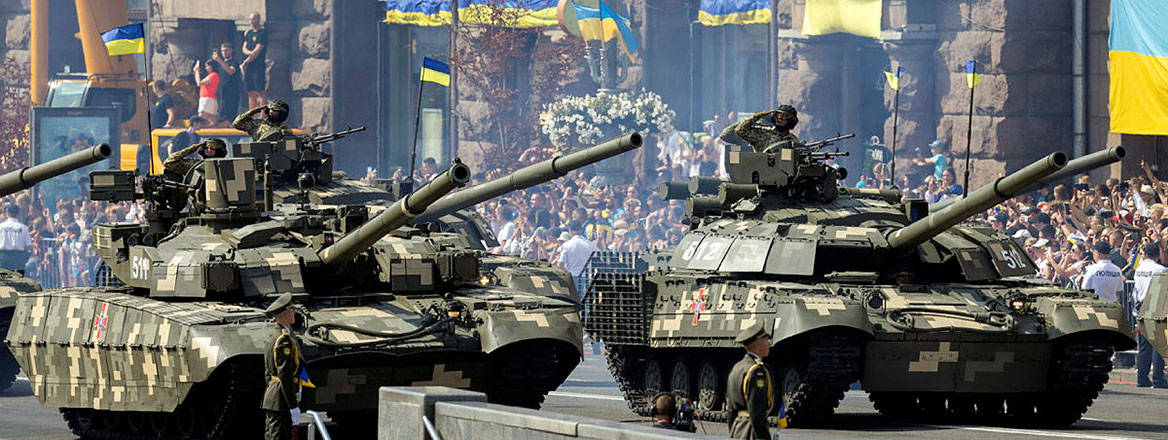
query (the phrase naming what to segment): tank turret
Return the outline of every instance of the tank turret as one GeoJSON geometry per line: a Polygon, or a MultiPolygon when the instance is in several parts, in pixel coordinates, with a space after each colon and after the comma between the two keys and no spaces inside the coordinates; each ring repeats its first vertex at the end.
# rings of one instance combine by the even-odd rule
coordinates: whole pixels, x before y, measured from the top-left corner
{"type": "Polygon", "coordinates": [[[639,133],[632,133],[611,139],[595,146],[549,159],[523,168],[505,176],[460,192],[447,196],[430,206],[423,215],[419,216],[414,222],[431,220],[474,205],[509,192],[523,189],[555,179],[577,169],[640,147],[643,139],[639,133]]]}
{"type": "Polygon", "coordinates": [[[378,241],[382,237],[407,223],[427,210],[436,201],[456,188],[461,187],[469,180],[470,171],[467,166],[456,160],[450,168],[417,190],[404,197],[382,212],[319,253],[321,260],[326,266],[335,267],[343,264],[378,241]]]}
{"type": "Polygon", "coordinates": [[[76,170],[83,167],[94,164],[108,158],[113,150],[106,144],[101,144],[91,148],[69,154],[42,164],[24,168],[0,175],[0,198],[31,187],[44,180],[76,170]]]}
{"type": "Polygon", "coordinates": [[[925,241],[976,214],[1013,197],[1032,185],[1065,167],[1067,163],[1066,155],[1060,152],[1056,152],[1031,164],[1016,172],[999,178],[994,182],[968,194],[968,197],[955,202],[943,209],[895,231],[888,235],[889,245],[895,249],[909,248],[925,241]]]}

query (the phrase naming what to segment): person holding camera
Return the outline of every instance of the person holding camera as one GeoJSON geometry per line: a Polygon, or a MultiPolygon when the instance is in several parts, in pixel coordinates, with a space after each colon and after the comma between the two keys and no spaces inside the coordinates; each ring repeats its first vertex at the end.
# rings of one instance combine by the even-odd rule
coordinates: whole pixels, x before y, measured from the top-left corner
{"type": "MultiPolygon", "coordinates": [[[[653,411],[655,422],[651,427],[655,428],[688,432],[696,432],[696,428],[691,417],[686,424],[679,424],[675,422],[675,417],[679,413],[678,409],[677,400],[672,394],[663,392],[658,394],[652,399],[653,411]]],[[[692,410],[690,413],[692,417],[692,410]]]]}

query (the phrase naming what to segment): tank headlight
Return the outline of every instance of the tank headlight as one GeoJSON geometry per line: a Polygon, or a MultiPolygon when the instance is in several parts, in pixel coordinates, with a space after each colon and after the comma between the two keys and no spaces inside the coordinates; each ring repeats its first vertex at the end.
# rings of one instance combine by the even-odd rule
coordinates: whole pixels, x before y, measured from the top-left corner
{"type": "Polygon", "coordinates": [[[1024,311],[1027,305],[1027,301],[1020,299],[1012,299],[1009,304],[1011,309],[1017,312],[1024,311]]]}
{"type": "Polygon", "coordinates": [[[488,273],[486,274],[482,274],[477,282],[482,286],[498,285],[498,278],[492,274],[488,273]]]}

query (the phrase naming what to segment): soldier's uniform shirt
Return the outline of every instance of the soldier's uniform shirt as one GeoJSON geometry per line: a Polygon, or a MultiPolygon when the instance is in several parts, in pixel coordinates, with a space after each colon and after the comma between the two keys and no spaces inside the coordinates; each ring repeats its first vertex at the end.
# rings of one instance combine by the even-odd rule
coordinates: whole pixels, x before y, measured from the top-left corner
{"type": "Polygon", "coordinates": [[[298,378],[301,359],[301,353],[298,341],[288,328],[281,326],[279,333],[272,338],[265,353],[265,372],[268,381],[260,408],[265,409],[265,430],[267,439],[290,439],[293,422],[290,411],[299,406],[298,396],[300,389],[298,378]]]}
{"type": "Polygon", "coordinates": [[[180,180],[193,168],[204,160],[200,158],[187,157],[201,150],[206,145],[205,141],[191,145],[169,155],[163,163],[163,167],[166,173],[171,174],[172,180],[180,180]]]}
{"type": "Polygon", "coordinates": [[[1120,268],[1107,259],[1095,262],[1087,267],[1080,288],[1084,290],[1091,290],[1103,300],[1112,301],[1116,301],[1123,284],[1123,276],[1120,268]]]}
{"type": "Polygon", "coordinates": [[[759,112],[744,120],[731,125],[721,132],[720,139],[726,142],[743,146],[751,146],[755,152],[762,152],[768,147],[778,142],[789,141],[793,143],[800,142],[797,136],[789,132],[781,133],[773,127],[759,127],[754,124],[772,112],[759,112]]]}
{"type": "Polygon", "coordinates": [[[726,407],[730,436],[737,439],[771,439],[767,420],[767,416],[774,407],[774,391],[771,373],[762,360],[752,353],[747,353],[744,358],[734,365],[729,376],[726,394],[726,407]]]}
{"type": "Polygon", "coordinates": [[[249,111],[238,116],[233,122],[233,127],[249,134],[256,141],[276,141],[282,139],[286,134],[291,133],[289,127],[285,124],[274,124],[264,119],[252,118],[256,111],[249,111]]]}

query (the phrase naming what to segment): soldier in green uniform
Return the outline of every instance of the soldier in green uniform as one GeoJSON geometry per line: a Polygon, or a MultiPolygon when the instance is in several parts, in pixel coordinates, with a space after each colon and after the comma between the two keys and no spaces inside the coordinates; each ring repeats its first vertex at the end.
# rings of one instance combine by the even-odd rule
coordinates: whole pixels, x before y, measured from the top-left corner
{"type": "Polygon", "coordinates": [[[775,400],[772,377],[763,360],[769,354],[771,342],[763,324],[757,323],[739,334],[735,341],[744,346],[747,352],[743,359],[735,364],[730,372],[726,393],[726,405],[727,417],[731,437],[737,439],[756,439],[771,440],[767,418],[774,406],[775,400]]]}
{"type": "Polygon", "coordinates": [[[778,109],[756,113],[744,120],[731,125],[724,129],[719,138],[726,142],[742,146],[750,146],[757,152],[762,152],[777,143],[787,141],[794,143],[800,143],[798,137],[791,132],[798,122],[796,109],[790,105],[782,105],[778,109]]]}
{"type": "Polygon", "coordinates": [[[180,181],[191,169],[195,167],[205,159],[210,158],[219,158],[226,157],[227,153],[227,148],[224,140],[211,138],[187,147],[168,156],[163,163],[164,171],[170,176],[172,180],[180,181]],[[193,158],[187,157],[192,154],[197,152],[201,158],[193,158]]]}
{"type": "Polygon", "coordinates": [[[287,103],[275,99],[266,105],[253,108],[237,117],[233,122],[233,128],[249,133],[255,141],[275,141],[290,133],[290,129],[285,123],[289,113],[289,107],[287,103]],[[253,117],[260,112],[265,113],[261,119],[253,117]]]}
{"type": "Polygon", "coordinates": [[[265,351],[265,371],[268,378],[268,383],[264,393],[261,407],[265,414],[265,438],[269,440],[292,438],[293,420],[293,412],[298,413],[300,385],[299,380],[299,372],[302,358],[299,343],[290,328],[296,319],[292,307],[292,295],[286,292],[273,302],[264,312],[269,316],[274,317],[278,332],[268,343],[269,349],[265,351]]]}

